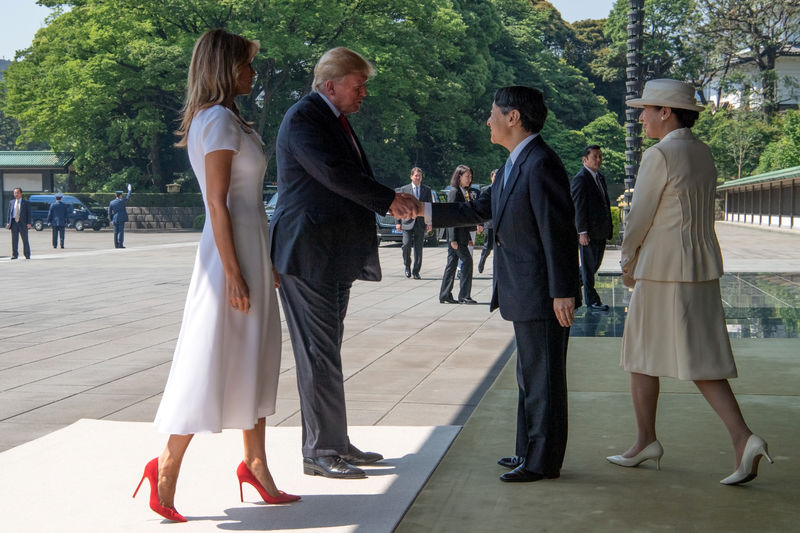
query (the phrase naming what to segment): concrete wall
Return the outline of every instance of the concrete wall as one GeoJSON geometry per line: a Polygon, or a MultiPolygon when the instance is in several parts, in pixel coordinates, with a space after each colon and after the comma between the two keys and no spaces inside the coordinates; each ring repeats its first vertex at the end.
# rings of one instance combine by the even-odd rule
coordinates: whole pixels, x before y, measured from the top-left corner
{"type": "Polygon", "coordinates": [[[186,229],[191,230],[194,219],[199,215],[204,213],[204,207],[128,207],[127,209],[129,220],[126,224],[126,230],[139,231],[166,231],[180,229],[186,229]]]}

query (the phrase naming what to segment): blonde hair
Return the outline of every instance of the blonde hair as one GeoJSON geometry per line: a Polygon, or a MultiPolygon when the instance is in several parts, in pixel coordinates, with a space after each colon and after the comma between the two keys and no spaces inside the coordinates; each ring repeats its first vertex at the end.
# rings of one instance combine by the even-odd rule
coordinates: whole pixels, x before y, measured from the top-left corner
{"type": "Polygon", "coordinates": [[[324,53],[317,63],[314,68],[314,78],[312,88],[318,92],[322,90],[326,81],[340,79],[349,74],[356,73],[360,73],[369,78],[373,77],[376,73],[375,68],[359,54],[345,47],[336,47],[324,53]]]}
{"type": "Polygon", "coordinates": [[[223,105],[230,108],[244,125],[250,127],[240,116],[233,101],[237,93],[237,78],[242,68],[248,65],[259,51],[259,43],[221,29],[206,31],[197,41],[193,50],[188,76],[185,102],[181,112],[180,127],[175,133],[181,137],[175,146],[185,147],[190,125],[194,117],[200,110],[216,105],[223,105]]]}

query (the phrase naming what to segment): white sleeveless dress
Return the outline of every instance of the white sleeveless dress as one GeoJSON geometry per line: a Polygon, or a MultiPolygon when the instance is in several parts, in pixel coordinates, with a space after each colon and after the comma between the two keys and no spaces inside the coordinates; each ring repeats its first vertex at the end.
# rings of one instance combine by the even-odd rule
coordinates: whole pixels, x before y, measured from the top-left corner
{"type": "Polygon", "coordinates": [[[221,106],[215,106],[199,112],[192,121],[188,136],[188,154],[208,211],[206,195],[205,154],[221,149],[234,151],[228,200],[238,261],[249,290],[251,308],[246,315],[232,308],[227,301],[225,275],[216,245],[210,220],[207,216],[199,244],[180,331],[167,384],[154,423],[159,431],[171,434],[191,434],[203,432],[219,432],[225,428],[251,429],[260,418],[274,413],[280,366],[281,338],[280,320],[269,249],[268,225],[262,201],[263,179],[267,163],[260,138],[253,132],[246,131],[231,110],[221,106]]]}

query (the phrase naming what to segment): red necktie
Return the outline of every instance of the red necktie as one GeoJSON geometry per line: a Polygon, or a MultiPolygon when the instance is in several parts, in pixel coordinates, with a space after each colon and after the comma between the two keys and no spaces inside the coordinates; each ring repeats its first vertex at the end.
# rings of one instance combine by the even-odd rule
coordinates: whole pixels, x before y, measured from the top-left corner
{"type": "Polygon", "coordinates": [[[339,120],[341,124],[351,141],[357,153],[361,156],[360,150],[358,149],[358,145],[353,134],[348,121],[345,115],[342,112],[339,116],[339,120]]]}

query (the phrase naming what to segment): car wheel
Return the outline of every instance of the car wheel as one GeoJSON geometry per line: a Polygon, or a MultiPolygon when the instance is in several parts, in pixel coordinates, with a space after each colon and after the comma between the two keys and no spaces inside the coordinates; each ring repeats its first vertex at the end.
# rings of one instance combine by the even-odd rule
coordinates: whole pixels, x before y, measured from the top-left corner
{"type": "Polygon", "coordinates": [[[84,223],[83,221],[79,219],[74,222],[74,228],[78,231],[83,231],[84,229],[84,223]]]}
{"type": "Polygon", "coordinates": [[[100,224],[95,224],[92,229],[95,231],[100,231],[102,227],[102,225],[100,224]]]}
{"type": "Polygon", "coordinates": [[[33,226],[36,231],[42,231],[44,227],[44,223],[40,220],[36,220],[33,222],[33,226]]]}

